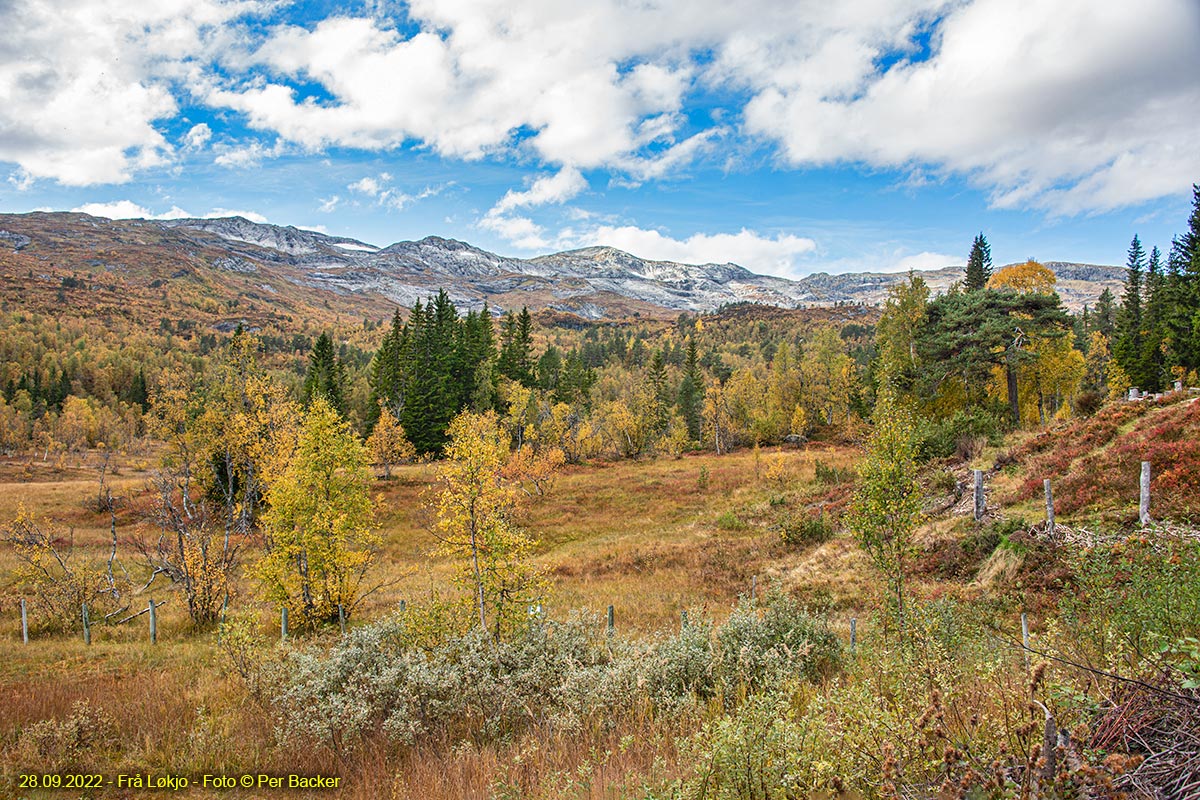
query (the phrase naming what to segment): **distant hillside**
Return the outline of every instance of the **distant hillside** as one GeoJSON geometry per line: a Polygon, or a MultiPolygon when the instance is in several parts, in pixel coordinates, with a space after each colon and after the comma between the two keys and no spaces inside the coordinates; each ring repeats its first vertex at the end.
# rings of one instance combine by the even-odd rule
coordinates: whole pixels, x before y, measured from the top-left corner
{"type": "MultiPolygon", "coordinates": [[[[233,316],[326,313],[377,316],[397,304],[407,307],[443,287],[461,307],[530,308],[572,313],[588,319],[672,315],[681,311],[704,312],[733,303],[747,302],[793,308],[842,304],[878,305],[905,275],[884,273],[818,274],[795,280],[756,274],[736,264],[691,265],[644,259],[609,247],[593,247],[524,259],[501,256],[463,242],[434,237],[382,246],[290,227],[254,223],[242,218],[163,220],[107,220],[77,213],[40,213],[0,215],[0,267],[38,279],[48,265],[55,268],[49,284],[60,282],[63,273],[101,273],[128,283],[128,289],[191,284],[185,295],[210,299],[233,316]]],[[[1059,292],[1071,309],[1092,303],[1106,286],[1119,294],[1124,268],[1048,261],[1060,279],[1059,292]]],[[[962,277],[963,267],[950,266],[921,273],[934,291],[943,291],[962,277]]]]}

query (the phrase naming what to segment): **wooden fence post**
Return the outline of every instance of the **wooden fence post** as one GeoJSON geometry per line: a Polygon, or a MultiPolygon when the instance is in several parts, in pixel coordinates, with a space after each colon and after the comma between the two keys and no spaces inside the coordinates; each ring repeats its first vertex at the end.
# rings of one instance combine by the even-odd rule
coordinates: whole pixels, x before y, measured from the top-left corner
{"type": "Polygon", "coordinates": [[[23,643],[27,645],[29,641],[28,630],[26,601],[23,597],[20,601],[21,617],[23,643]]]}
{"type": "Polygon", "coordinates": [[[686,609],[681,610],[681,629],[688,627],[688,615],[686,609]]]}
{"type": "Polygon", "coordinates": [[[339,622],[342,636],[344,636],[346,632],[346,622],[344,610],[344,606],[339,603],[338,606],[339,618],[339,622]]]}
{"type": "Polygon", "coordinates": [[[756,601],[757,597],[757,575],[752,576],[751,593],[751,597],[752,601],[756,601]]]}
{"type": "Polygon", "coordinates": [[[1029,668],[1029,650],[1030,638],[1027,614],[1023,612],[1021,615],[1021,621],[1024,661],[1027,672],[1029,668]]]}
{"type": "Polygon", "coordinates": [[[403,614],[406,610],[406,601],[402,598],[399,602],[399,611],[403,614]]]}
{"type": "Polygon", "coordinates": [[[1053,535],[1055,528],[1055,521],[1052,489],[1050,479],[1044,479],[1043,483],[1044,487],[1046,510],[1047,527],[1049,532],[1053,535]]]}
{"type": "Polygon", "coordinates": [[[286,606],[281,608],[281,641],[287,639],[288,633],[288,611],[286,606]]]}
{"type": "Polygon", "coordinates": [[[852,617],[850,623],[850,648],[852,654],[856,652],[857,635],[856,634],[856,625],[857,621],[856,618],[852,617]]]}
{"type": "Polygon", "coordinates": [[[153,598],[150,598],[148,607],[149,615],[150,637],[152,644],[157,642],[157,631],[156,608],[156,604],[153,598]]]}
{"type": "Polygon", "coordinates": [[[978,521],[982,520],[986,507],[984,490],[983,475],[983,471],[979,469],[973,470],[974,482],[974,519],[978,521]]]}
{"type": "Polygon", "coordinates": [[[82,604],[82,618],[85,642],[86,646],[91,644],[91,638],[90,625],[87,605],[86,602],[82,604]]]}
{"type": "Polygon", "coordinates": [[[607,610],[607,631],[610,635],[614,632],[615,624],[615,616],[614,605],[610,604],[607,610]]]}
{"type": "Polygon", "coordinates": [[[1151,465],[1149,461],[1142,461],[1141,465],[1140,488],[1139,519],[1139,523],[1144,526],[1150,523],[1150,495],[1151,473],[1151,465]]]}

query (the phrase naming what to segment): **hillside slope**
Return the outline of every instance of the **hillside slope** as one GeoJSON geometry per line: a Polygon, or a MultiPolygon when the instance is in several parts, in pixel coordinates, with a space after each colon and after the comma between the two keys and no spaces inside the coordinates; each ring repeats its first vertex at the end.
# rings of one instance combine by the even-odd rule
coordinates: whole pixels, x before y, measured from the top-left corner
{"type": "MultiPolygon", "coordinates": [[[[241,218],[163,220],[107,220],[82,214],[41,212],[0,216],[0,268],[10,277],[24,273],[24,281],[55,283],[70,274],[107,275],[98,284],[124,285],[126,292],[190,281],[192,289],[181,293],[206,297],[233,310],[235,298],[260,313],[321,315],[322,308],[354,316],[376,316],[396,304],[406,307],[444,288],[459,307],[530,308],[572,313],[590,319],[642,316],[671,317],[681,311],[704,312],[732,303],[748,302],[790,308],[840,304],[878,305],[905,275],[890,273],[815,274],[798,280],[756,274],[736,264],[684,264],[644,259],[609,247],[593,247],[524,259],[497,255],[463,242],[434,236],[382,246],[295,228],[255,223],[241,218]]],[[[1060,291],[1068,308],[1093,303],[1104,287],[1118,291],[1125,275],[1122,268],[1049,262],[1060,278],[1060,291]]],[[[963,276],[961,266],[921,273],[934,291],[943,291],[963,276]]]]}

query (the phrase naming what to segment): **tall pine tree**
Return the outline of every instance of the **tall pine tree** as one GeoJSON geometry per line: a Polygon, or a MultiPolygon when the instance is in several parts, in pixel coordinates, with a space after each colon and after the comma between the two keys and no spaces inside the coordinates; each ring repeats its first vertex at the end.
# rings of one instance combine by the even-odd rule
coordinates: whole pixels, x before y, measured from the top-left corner
{"type": "Polygon", "coordinates": [[[964,290],[969,291],[977,291],[985,288],[992,273],[992,262],[990,247],[982,232],[974,239],[968,259],[964,281],[964,290]]]}
{"type": "Polygon", "coordinates": [[[689,338],[683,370],[683,375],[678,394],[678,406],[687,426],[689,439],[693,441],[700,441],[705,389],[694,338],[689,338]]]}
{"type": "Polygon", "coordinates": [[[1118,313],[1116,336],[1113,343],[1112,354],[1117,363],[1129,376],[1135,386],[1146,388],[1145,370],[1142,363],[1143,349],[1143,277],[1146,267],[1146,255],[1139,238],[1136,234],[1130,244],[1127,260],[1127,278],[1121,307],[1118,313]]]}
{"type": "Polygon", "coordinates": [[[302,388],[305,405],[310,405],[318,397],[323,397],[336,412],[344,418],[346,414],[345,401],[346,374],[344,366],[337,357],[332,338],[327,332],[323,332],[315,342],[310,353],[308,370],[302,388]]]}
{"type": "Polygon", "coordinates": [[[1144,304],[1141,349],[1138,365],[1142,373],[1141,378],[1147,391],[1157,392],[1169,381],[1164,344],[1166,337],[1165,317],[1168,291],[1160,262],[1162,257],[1159,250],[1155,245],[1149,256],[1144,290],[1145,300],[1144,304]]]}

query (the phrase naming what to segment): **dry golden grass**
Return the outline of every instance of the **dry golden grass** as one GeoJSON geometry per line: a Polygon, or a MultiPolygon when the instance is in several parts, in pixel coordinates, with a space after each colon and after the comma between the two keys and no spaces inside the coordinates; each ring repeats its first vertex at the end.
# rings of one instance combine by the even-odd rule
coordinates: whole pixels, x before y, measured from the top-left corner
{"type": "MultiPolygon", "coordinates": [[[[0,749],[10,781],[17,769],[39,766],[18,733],[41,720],[69,718],[81,698],[110,717],[117,731],[112,750],[94,754],[93,766],[109,774],[150,770],[343,774],[347,797],[622,797],[637,793],[628,776],[674,777],[676,731],[648,718],[623,723],[618,734],[598,729],[575,734],[536,730],[507,743],[479,748],[432,741],[401,753],[370,745],[345,762],[327,754],[277,748],[268,716],[248,701],[237,677],[226,673],[212,632],[193,633],[181,601],[160,584],[153,596],[169,600],[159,613],[159,645],[149,644],[146,616],[118,628],[94,623],[90,649],[75,634],[37,635],[27,647],[21,644],[11,552],[0,553],[0,749]]],[[[677,624],[682,608],[702,609],[719,622],[756,576],[761,591],[773,580],[816,605],[829,605],[844,619],[875,605],[874,580],[867,562],[845,533],[819,545],[788,548],[773,525],[780,512],[811,513],[839,490],[814,481],[815,461],[844,469],[858,456],[850,447],[814,446],[811,450],[743,451],[726,455],[692,454],[680,459],[602,462],[565,469],[547,497],[530,499],[520,522],[541,540],[535,558],[550,580],[545,609],[554,616],[579,607],[602,611],[612,603],[622,630],[649,631],[677,624]],[[767,474],[773,461],[783,468],[767,474]]],[[[394,480],[377,482],[384,543],[375,578],[390,585],[371,595],[353,621],[357,625],[388,613],[400,602],[454,594],[454,564],[429,555],[435,543],[424,507],[437,465],[401,467],[394,480]]],[[[96,492],[96,471],[85,468],[18,474],[19,464],[0,467],[0,520],[11,519],[20,504],[64,529],[73,528],[78,559],[100,561],[107,555],[109,517],[89,509],[85,501],[96,492]]],[[[149,529],[137,512],[147,476],[127,470],[110,482],[129,502],[119,518],[121,539],[149,529]]],[[[237,605],[256,612],[262,634],[278,637],[278,612],[255,598],[253,586],[243,583],[237,605]]],[[[131,553],[125,553],[132,572],[139,574],[131,553]]]]}

